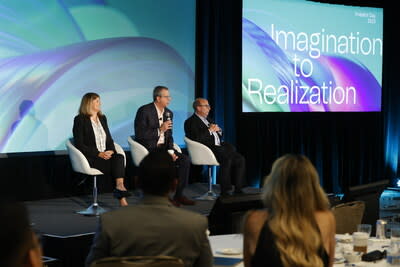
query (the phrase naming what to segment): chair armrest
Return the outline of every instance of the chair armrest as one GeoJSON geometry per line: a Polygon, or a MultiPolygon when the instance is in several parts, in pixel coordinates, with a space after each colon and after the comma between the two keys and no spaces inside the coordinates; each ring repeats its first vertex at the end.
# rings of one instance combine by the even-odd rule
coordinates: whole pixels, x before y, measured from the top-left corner
{"type": "Polygon", "coordinates": [[[147,149],[142,145],[134,140],[132,137],[128,137],[128,143],[130,147],[130,150],[132,158],[134,165],[138,167],[145,156],[149,153],[147,149]]]}
{"type": "Polygon", "coordinates": [[[94,168],[91,168],[88,161],[82,152],[73,145],[69,139],[66,144],[67,149],[71,162],[72,167],[75,172],[77,172],[89,175],[102,175],[103,173],[98,170],[94,168]]]}
{"type": "Polygon", "coordinates": [[[203,144],[199,142],[188,139],[190,138],[185,137],[184,139],[187,146],[192,165],[210,165],[219,166],[219,164],[214,154],[210,148],[203,144]]]}
{"type": "Polygon", "coordinates": [[[118,144],[114,142],[115,149],[117,153],[123,155],[124,157],[124,166],[126,166],[126,155],[122,147],[118,144]]]}

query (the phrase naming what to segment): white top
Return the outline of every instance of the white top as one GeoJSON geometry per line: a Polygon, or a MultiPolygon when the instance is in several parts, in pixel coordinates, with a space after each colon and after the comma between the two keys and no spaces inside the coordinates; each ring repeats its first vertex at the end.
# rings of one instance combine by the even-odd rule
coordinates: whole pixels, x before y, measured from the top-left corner
{"type": "Polygon", "coordinates": [[[98,150],[98,151],[103,152],[106,150],[106,134],[98,118],[97,117],[97,121],[93,121],[91,118],[91,122],[95,137],[96,146],[98,150]]]}
{"type": "MultiPolygon", "coordinates": [[[[160,131],[160,129],[158,129],[158,132],[159,138],[157,142],[157,145],[162,144],[166,143],[165,142],[165,139],[164,132],[160,131]]],[[[160,128],[163,122],[163,118],[164,110],[160,111],[158,107],[154,104],[157,111],[159,122],[159,124],[160,128]]]]}

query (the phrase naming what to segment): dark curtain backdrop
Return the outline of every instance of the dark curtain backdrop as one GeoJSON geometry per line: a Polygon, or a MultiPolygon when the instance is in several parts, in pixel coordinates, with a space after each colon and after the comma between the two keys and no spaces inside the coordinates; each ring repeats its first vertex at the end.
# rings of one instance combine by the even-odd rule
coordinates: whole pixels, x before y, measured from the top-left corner
{"type": "MultiPolygon", "coordinates": [[[[394,43],[393,10],[385,10],[384,51],[384,63],[383,84],[384,88],[383,103],[383,113],[264,113],[241,114],[241,15],[242,2],[235,0],[197,0],[197,29],[196,96],[209,98],[216,122],[224,128],[225,140],[234,143],[247,160],[247,177],[250,185],[258,186],[262,184],[263,177],[268,173],[274,160],[285,153],[302,153],[309,157],[316,167],[320,175],[322,185],[327,192],[342,193],[350,186],[368,183],[397,177],[398,154],[399,146],[399,93],[394,76],[395,65],[394,58],[394,43]]],[[[379,6],[383,2],[375,1],[363,5],[379,6]]],[[[360,5],[363,1],[356,1],[360,5]]]]}
{"type": "Polygon", "coordinates": [[[236,120],[240,114],[240,101],[238,88],[240,88],[241,80],[241,11],[242,2],[235,0],[198,0],[197,5],[196,38],[196,96],[203,97],[208,99],[212,107],[210,114],[222,129],[231,129],[224,132],[224,138],[229,141],[235,143],[236,139],[236,120]]]}
{"type": "Polygon", "coordinates": [[[400,176],[400,170],[399,166],[400,162],[399,154],[400,150],[400,104],[399,71],[399,66],[395,64],[399,63],[398,42],[396,36],[399,30],[395,30],[395,18],[397,10],[398,9],[393,6],[384,9],[385,18],[384,43],[385,47],[383,75],[383,83],[385,88],[384,109],[384,149],[385,153],[384,157],[385,161],[385,176],[397,182],[397,180],[400,176]]]}

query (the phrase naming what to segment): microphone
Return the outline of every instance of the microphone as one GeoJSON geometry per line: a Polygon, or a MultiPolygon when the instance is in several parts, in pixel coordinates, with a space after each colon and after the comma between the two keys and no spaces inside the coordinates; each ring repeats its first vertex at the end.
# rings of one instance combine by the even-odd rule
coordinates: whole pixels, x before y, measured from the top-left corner
{"type": "MultiPolygon", "coordinates": [[[[165,121],[171,121],[171,126],[172,128],[171,113],[167,111],[166,111],[165,114],[165,121]]],[[[167,128],[169,129],[165,132],[166,134],[171,132],[171,128],[167,128]]]]}
{"type": "Polygon", "coordinates": [[[166,121],[170,121],[171,120],[171,116],[170,112],[167,112],[165,113],[166,121]]]}

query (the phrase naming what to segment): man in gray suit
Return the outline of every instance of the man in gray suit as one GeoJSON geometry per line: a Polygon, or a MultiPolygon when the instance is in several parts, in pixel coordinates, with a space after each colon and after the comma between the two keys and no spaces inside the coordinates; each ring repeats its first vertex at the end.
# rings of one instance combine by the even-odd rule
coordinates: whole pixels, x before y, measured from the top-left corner
{"type": "Polygon", "coordinates": [[[206,233],[208,225],[206,217],[196,213],[175,207],[168,200],[168,194],[175,190],[178,182],[175,165],[171,156],[165,151],[152,151],[144,158],[140,165],[138,183],[144,194],[142,201],[138,204],[120,208],[116,210],[102,214],[99,220],[98,227],[92,246],[86,261],[87,267],[95,260],[106,257],[115,256],[152,256],[161,255],[178,257],[184,261],[186,267],[212,267],[213,259],[208,238],[206,233]]]}

